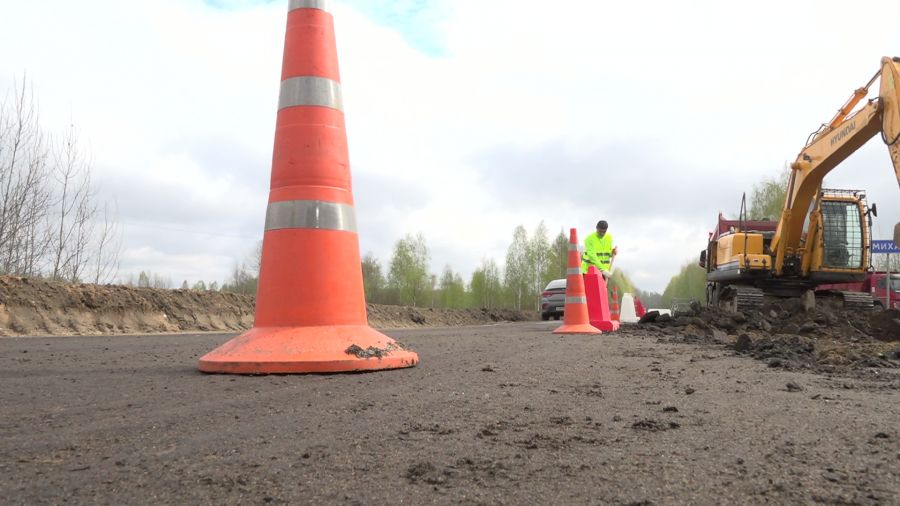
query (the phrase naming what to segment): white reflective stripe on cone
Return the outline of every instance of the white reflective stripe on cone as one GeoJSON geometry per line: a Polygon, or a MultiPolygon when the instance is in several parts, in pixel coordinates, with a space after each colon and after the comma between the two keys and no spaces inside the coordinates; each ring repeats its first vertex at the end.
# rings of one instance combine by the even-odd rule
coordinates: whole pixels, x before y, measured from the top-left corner
{"type": "Polygon", "coordinates": [[[328,78],[312,76],[289,77],[282,81],[279,96],[278,110],[290,107],[299,106],[316,106],[332,108],[343,112],[342,96],[340,83],[328,78]]]}
{"type": "Polygon", "coordinates": [[[289,0],[289,12],[297,9],[306,8],[310,8],[322,10],[328,12],[328,0],[289,0]]]}
{"type": "Polygon", "coordinates": [[[272,202],[268,204],[266,215],[265,231],[294,228],[321,229],[343,231],[357,233],[357,228],[354,208],[350,205],[316,200],[292,200],[272,202]]]}

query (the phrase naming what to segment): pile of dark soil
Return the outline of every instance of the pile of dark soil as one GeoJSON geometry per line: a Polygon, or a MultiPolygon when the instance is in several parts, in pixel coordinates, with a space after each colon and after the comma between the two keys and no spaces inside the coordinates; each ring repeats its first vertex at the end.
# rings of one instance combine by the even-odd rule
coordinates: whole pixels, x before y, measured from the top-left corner
{"type": "Polygon", "coordinates": [[[802,368],[830,371],[837,369],[884,368],[900,368],[900,310],[879,311],[851,310],[827,302],[807,311],[799,300],[777,301],[769,301],[758,311],[751,313],[730,313],[714,308],[695,307],[689,313],[673,317],[648,315],[641,324],[623,327],[623,333],[649,333],[667,342],[700,342],[724,344],[733,348],[736,352],[767,361],[771,367],[802,368]]]}
{"type": "MultiPolygon", "coordinates": [[[[0,336],[71,335],[95,335],[194,332],[238,332],[252,327],[255,310],[255,297],[227,292],[141,288],[116,285],[68,284],[33,278],[0,276],[0,336]]],[[[473,325],[505,321],[536,320],[538,313],[493,309],[443,309],[367,304],[368,324],[377,328],[431,327],[473,325]]]]}

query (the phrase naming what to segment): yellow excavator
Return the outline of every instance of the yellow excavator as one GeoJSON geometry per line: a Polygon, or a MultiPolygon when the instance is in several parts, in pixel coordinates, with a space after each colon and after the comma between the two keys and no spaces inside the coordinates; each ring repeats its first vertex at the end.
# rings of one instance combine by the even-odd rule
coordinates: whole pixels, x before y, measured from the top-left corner
{"type": "MultiPolygon", "coordinates": [[[[707,304],[733,311],[747,311],[762,304],[764,296],[801,297],[821,284],[852,282],[864,279],[869,265],[871,215],[878,215],[875,206],[867,208],[864,192],[855,190],[831,190],[822,188],[823,177],[878,133],[889,150],[899,185],[900,182],[900,57],[881,59],[880,70],[842,106],[834,117],[812,134],[792,165],[781,215],[777,221],[751,221],[744,219],[746,211],[743,204],[739,220],[727,220],[720,214],[716,229],[710,233],[707,248],[701,252],[700,265],[707,270],[707,304]],[[880,93],[854,112],[855,107],[869,94],[869,88],[880,79],[880,93]]],[[[857,292],[841,292],[845,306],[872,307],[871,295],[857,292]]],[[[895,228],[895,241],[900,240],[900,222],[895,228]]]]}

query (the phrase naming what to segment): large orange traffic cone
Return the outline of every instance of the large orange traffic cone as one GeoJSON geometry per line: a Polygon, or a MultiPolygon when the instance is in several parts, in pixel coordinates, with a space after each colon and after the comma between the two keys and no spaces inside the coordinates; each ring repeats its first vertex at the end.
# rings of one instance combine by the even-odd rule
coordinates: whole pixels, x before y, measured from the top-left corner
{"type": "Polygon", "coordinates": [[[290,0],[287,22],[278,113],[276,125],[269,200],[266,216],[254,327],[199,359],[199,369],[205,372],[251,374],[355,371],[409,367],[418,363],[418,355],[368,326],[351,183],[332,15],[323,8],[324,2],[317,0],[290,0]]]}
{"type": "Polygon", "coordinates": [[[564,310],[564,324],[552,332],[556,334],[598,334],[602,332],[590,324],[584,283],[581,272],[581,257],[578,247],[577,231],[573,227],[570,231],[570,240],[568,254],[567,275],[566,296],[564,310]]]}

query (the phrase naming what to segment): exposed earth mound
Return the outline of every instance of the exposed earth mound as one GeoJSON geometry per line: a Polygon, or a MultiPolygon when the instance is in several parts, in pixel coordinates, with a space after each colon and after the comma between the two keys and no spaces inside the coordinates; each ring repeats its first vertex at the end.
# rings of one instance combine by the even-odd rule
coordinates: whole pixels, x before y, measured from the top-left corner
{"type": "MultiPolygon", "coordinates": [[[[0,276],[0,336],[57,335],[84,335],[215,331],[240,331],[252,327],[255,297],[227,292],[138,288],[117,285],[67,284],[32,278],[0,276]]],[[[537,314],[519,311],[488,309],[455,310],[367,304],[369,325],[379,328],[432,327],[482,324],[503,321],[536,320],[537,314]]]]}
{"type": "Polygon", "coordinates": [[[714,308],[702,308],[696,304],[690,311],[675,316],[647,314],[642,324],[623,327],[624,332],[654,335],[667,341],[723,343],[736,351],[768,362],[769,366],[791,369],[804,368],[827,372],[843,369],[886,368],[900,368],[900,310],[879,311],[851,310],[828,303],[820,303],[814,308],[806,310],[801,302],[792,300],[781,302],[768,302],[758,311],[751,313],[730,313],[714,308]]]}

